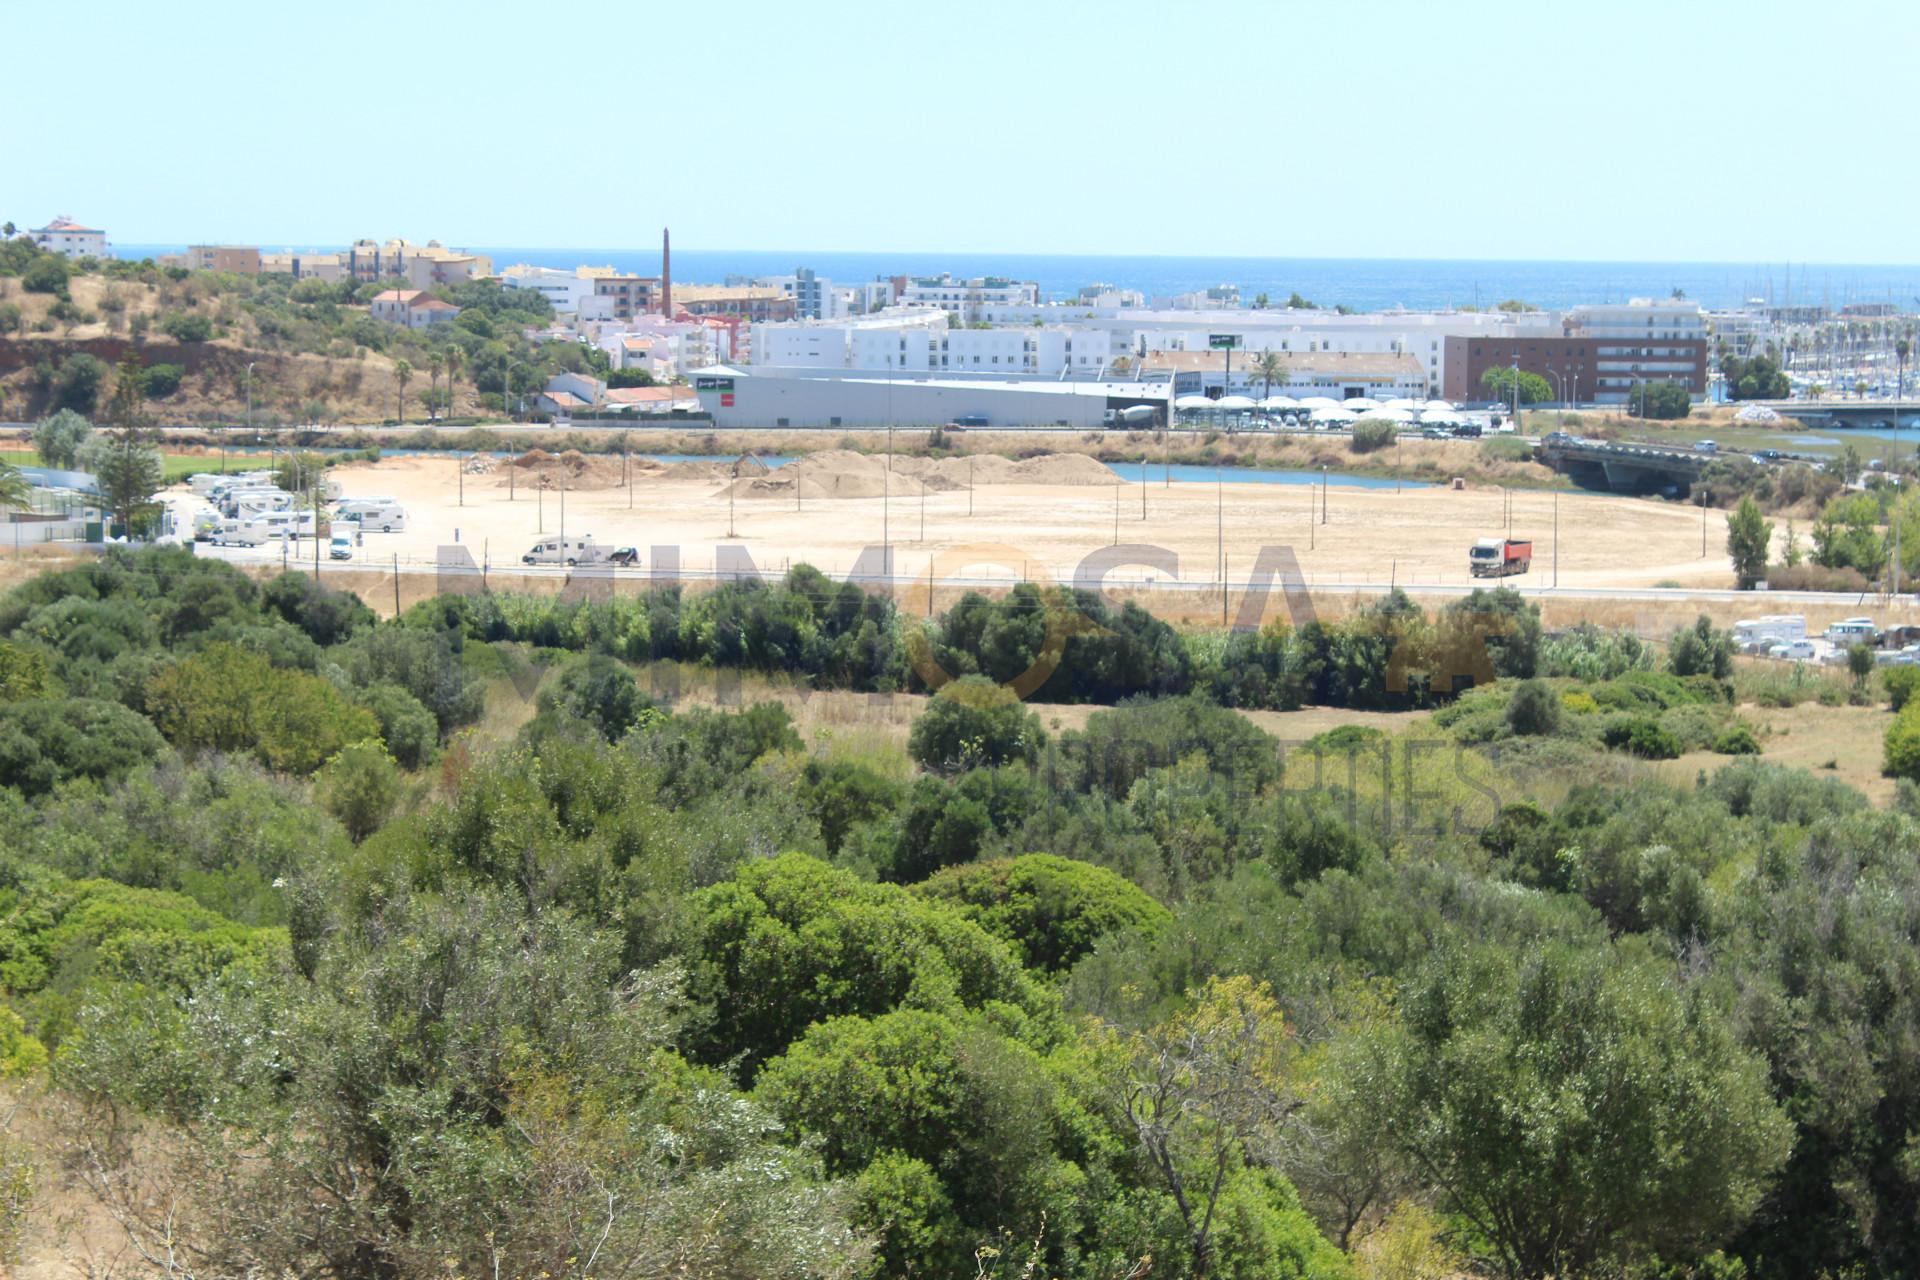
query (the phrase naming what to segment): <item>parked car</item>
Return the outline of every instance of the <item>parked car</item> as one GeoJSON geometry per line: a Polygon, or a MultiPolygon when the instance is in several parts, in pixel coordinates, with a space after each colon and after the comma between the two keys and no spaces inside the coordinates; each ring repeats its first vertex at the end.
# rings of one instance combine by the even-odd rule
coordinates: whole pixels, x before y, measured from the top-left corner
{"type": "Polygon", "coordinates": [[[635,547],[621,547],[612,552],[607,558],[608,562],[616,568],[629,568],[638,567],[641,562],[641,558],[635,547]]]}
{"type": "Polygon", "coordinates": [[[342,535],[335,535],[330,539],[329,558],[335,560],[350,560],[353,556],[353,545],[350,537],[342,535]]]}

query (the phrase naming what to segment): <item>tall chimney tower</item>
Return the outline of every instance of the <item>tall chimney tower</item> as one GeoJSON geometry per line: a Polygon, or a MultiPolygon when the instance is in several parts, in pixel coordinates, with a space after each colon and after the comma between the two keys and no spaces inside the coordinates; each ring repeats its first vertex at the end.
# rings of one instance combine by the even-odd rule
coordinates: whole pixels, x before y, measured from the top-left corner
{"type": "Polygon", "coordinates": [[[661,314],[670,320],[673,315],[670,252],[670,230],[663,227],[661,295],[661,314]]]}

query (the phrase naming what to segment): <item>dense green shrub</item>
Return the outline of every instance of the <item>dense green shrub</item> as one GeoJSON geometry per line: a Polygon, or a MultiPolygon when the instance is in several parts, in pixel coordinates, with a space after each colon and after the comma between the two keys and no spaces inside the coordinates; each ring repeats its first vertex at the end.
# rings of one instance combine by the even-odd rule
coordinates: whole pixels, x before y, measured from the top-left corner
{"type": "Polygon", "coordinates": [[[968,676],[945,686],[930,700],[912,725],[908,742],[909,754],[924,767],[941,772],[955,773],[979,766],[995,766],[1015,761],[1034,761],[1047,742],[1038,718],[1026,708],[1011,690],[978,676],[968,676]]]}
{"type": "Polygon", "coordinates": [[[28,797],[45,793],[74,778],[114,779],[159,757],[166,745],[145,718],[117,704],[82,698],[33,698],[0,705],[0,787],[13,787],[28,797]]]}

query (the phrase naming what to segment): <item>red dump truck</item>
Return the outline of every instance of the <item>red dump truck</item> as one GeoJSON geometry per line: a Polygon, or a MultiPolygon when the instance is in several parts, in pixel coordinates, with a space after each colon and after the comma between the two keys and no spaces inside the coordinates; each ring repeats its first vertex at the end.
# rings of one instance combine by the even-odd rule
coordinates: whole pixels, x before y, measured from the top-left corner
{"type": "Polygon", "coordinates": [[[1479,539],[1472,548],[1469,557],[1472,576],[1478,577],[1501,577],[1527,573],[1530,564],[1531,554],[1531,541],[1518,541],[1510,539],[1479,539]]]}

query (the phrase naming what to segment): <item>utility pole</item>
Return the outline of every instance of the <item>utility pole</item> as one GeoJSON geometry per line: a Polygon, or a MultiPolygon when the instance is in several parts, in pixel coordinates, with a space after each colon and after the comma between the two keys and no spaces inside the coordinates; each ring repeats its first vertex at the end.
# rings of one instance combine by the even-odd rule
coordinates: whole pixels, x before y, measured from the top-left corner
{"type": "Polygon", "coordinates": [[[1708,540],[1707,506],[1706,502],[1707,494],[1706,486],[1703,481],[1701,488],[1700,508],[1702,512],[1701,532],[1702,536],[1702,557],[1705,558],[1708,554],[1707,544],[1708,540]]]}
{"type": "Polygon", "coordinates": [[[1216,465],[1217,523],[1217,569],[1222,592],[1222,613],[1225,618],[1226,582],[1224,544],[1224,502],[1222,478],[1220,468],[1216,465]]]}
{"type": "Polygon", "coordinates": [[[1553,493],[1553,586],[1557,591],[1558,583],[1558,493],[1556,489],[1553,493]]]}

